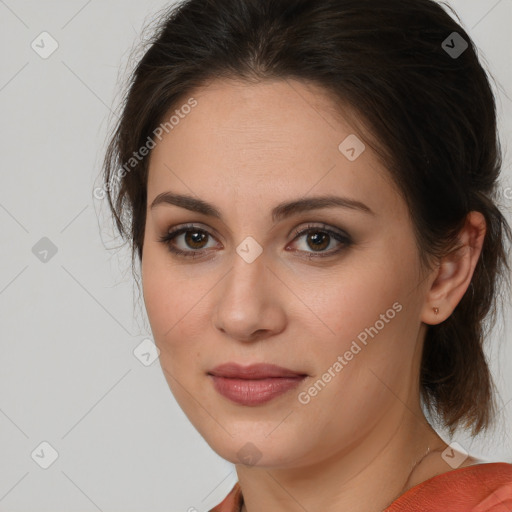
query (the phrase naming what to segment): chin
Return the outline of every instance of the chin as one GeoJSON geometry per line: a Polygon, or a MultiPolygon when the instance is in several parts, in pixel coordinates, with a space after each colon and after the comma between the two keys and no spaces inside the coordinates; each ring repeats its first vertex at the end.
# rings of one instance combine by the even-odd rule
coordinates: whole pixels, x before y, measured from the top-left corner
{"type": "Polygon", "coordinates": [[[288,443],[283,443],[283,439],[273,439],[265,436],[262,432],[267,432],[268,428],[259,428],[256,424],[254,429],[231,431],[232,437],[221,428],[217,428],[214,435],[212,431],[204,432],[198,430],[212,450],[224,459],[233,464],[259,467],[272,468],[286,467],[295,460],[305,448],[303,443],[297,444],[290,443],[290,436],[285,434],[284,439],[288,438],[288,443]]]}

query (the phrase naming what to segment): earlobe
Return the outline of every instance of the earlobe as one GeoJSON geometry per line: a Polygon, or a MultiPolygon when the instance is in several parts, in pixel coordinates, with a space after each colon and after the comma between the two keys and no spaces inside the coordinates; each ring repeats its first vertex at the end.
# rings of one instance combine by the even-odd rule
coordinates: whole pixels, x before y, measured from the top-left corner
{"type": "Polygon", "coordinates": [[[421,319],[426,324],[435,325],[441,323],[451,315],[469,287],[479,258],[482,250],[486,229],[485,217],[479,212],[470,212],[467,217],[465,225],[459,234],[459,247],[441,259],[438,267],[433,273],[433,279],[428,290],[421,319]]]}
{"type": "Polygon", "coordinates": [[[457,255],[453,254],[447,256],[443,259],[438,268],[428,294],[425,309],[424,319],[422,319],[425,323],[434,325],[442,322],[451,315],[455,306],[451,307],[451,298],[454,290],[458,287],[467,275],[468,267],[460,248],[457,255]],[[457,261],[451,258],[458,257],[457,261]]]}

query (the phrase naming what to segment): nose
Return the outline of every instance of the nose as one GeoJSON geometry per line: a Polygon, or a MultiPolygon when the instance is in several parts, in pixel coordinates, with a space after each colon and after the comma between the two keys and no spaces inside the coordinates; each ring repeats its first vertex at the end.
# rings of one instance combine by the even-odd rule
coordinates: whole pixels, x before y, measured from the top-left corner
{"type": "Polygon", "coordinates": [[[233,266],[216,289],[217,299],[213,314],[213,322],[216,329],[220,330],[223,334],[240,341],[249,342],[263,339],[279,333],[286,327],[286,316],[283,301],[288,300],[284,295],[283,285],[270,268],[269,268],[264,253],[250,264],[236,254],[233,266]]]}

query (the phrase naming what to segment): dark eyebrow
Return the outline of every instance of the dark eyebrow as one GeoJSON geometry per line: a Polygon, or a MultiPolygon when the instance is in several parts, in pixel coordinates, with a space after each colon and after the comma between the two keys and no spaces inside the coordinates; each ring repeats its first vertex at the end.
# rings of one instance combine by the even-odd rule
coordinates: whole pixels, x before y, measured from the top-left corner
{"type": "MultiPolygon", "coordinates": [[[[324,196],[310,197],[281,203],[272,210],[272,221],[276,222],[296,214],[307,211],[325,208],[340,207],[352,209],[375,215],[375,213],[366,205],[359,201],[337,196],[328,195],[324,196]]],[[[150,210],[161,204],[170,204],[195,212],[208,216],[211,216],[222,220],[222,216],[219,210],[212,205],[200,199],[187,195],[177,194],[169,192],[165,192],[158,195],[152,202],[150,210]]]]}

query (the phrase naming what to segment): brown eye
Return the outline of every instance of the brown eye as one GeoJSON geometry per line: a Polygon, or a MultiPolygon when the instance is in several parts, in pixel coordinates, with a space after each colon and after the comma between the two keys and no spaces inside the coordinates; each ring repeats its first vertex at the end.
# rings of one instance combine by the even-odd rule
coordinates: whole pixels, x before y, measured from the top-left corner
{"type": "MultiPolygon", "coordinates": [[[[309,225],[302,231],[296,230],[293,243],[297,244],[297,240],[304,238],[303,242],[299,244],[299,248],[294,252],[303,253],[309,258],[320,257],[327,257],[338,253],[352,244],[352,241],[348,235],[320,226],[309,225]]],[[[165,244],[171,253],[180,256],[198,258],[210,251],[215,245],[208,247],[209,240],[215,241],[214,237],[207,231],[192,225],[188,226],[184,226],[167,234],[158,240],[165,244]]]]}
{"type": "Polygon", "coordinates": [[[351,238],[347,235],[341,232],[334,231],[323,226],[308,225],[306,229],[296,231],[293,243],[300,245],[296,252],[301,252],[305,253],[310,257],[316,257],[329,256],[335,254],[348,247],[352,244],[351,238]],[[297,240],[304,238],[304,242],[297,244],[297,240]],[[325,250],[331,246],[331,250],[325,250]]]}
{"type": "Polygon", "coordinates": [[[188,247],[195,249],[202,249],[204,243],[208,236],[205,232],[197,230],[188,230],[184,233],[185,235],[184,240],[188,247]]]}
{"type": "Polygon", "coordinates": [[[321,232],[312,232],[307,235],[307,242],[308,246],[314,250],[323,250],[328,247],[330,241],[330,237],[327,233],[321,232]]]}
{"type": "Polygon", "coordinates": [[[165,244],[171,253],[182,256],[198,257],[212,247],[207,246],[209,239],[213,240],[213,236],[205,230],[192,226],[184,226],[174,231],[170,232],[166,235],[160,238],[159,241],[165,244]]]}

